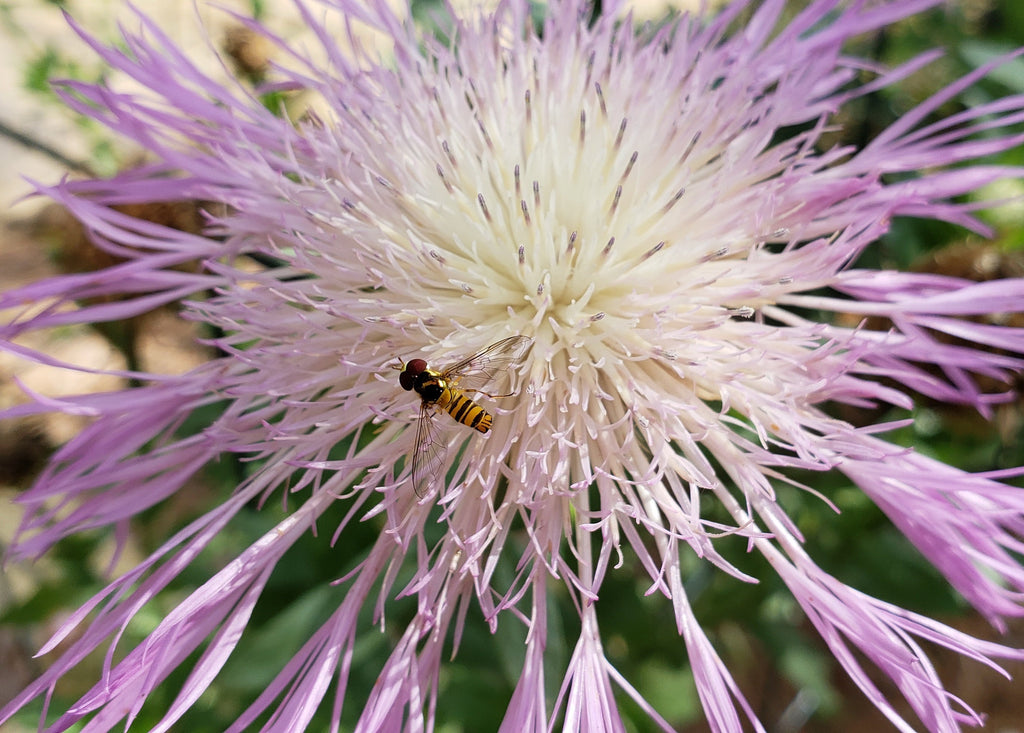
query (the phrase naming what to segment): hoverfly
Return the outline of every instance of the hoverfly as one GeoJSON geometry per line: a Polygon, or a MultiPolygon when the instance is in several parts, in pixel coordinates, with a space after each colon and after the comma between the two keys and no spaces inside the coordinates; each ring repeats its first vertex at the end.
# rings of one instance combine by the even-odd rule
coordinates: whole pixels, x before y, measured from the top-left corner
{"type": "Polygon", "coordinates": [[[513,336],[494,343],[475,354],[440,371],[429,368],[425,359],[413,359],[407,363],[401,362],[393,368],[400,369],[399,383],[406,391],[414,391],[421,397],[420,414],[417,425],[411,471],[413,487],[417,496],[422,497],[427,493],[428,488],[437,482],[445,464],[447,441],[442,439],[441,429],[432,418],[439,409],[447,411],[454,420],[481,433],[489,433],[493,417],[467,394],[479,394],[492,398],[507,397],[513,394],[491,394],[483,391],[483,387],[492,383],[497,387],[508,388],[508,383],[498,385],[498,380],[510,377],[511,373],[522,361],[532,342],[530,338],[523,336],[513,336]]]}

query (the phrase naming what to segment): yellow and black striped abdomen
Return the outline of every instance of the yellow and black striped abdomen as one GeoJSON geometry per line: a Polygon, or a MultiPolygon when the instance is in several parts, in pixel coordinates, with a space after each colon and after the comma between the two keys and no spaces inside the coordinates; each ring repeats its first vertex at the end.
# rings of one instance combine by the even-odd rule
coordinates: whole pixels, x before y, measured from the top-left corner
{"type": "Polygon", "coordinates": [[[492,424],[492,416],[483,408],[458,390],[446,386],[441,395],[437,400],[436,404],[447,411],[457,422],[483,433],[489,432],[492,424]]]}

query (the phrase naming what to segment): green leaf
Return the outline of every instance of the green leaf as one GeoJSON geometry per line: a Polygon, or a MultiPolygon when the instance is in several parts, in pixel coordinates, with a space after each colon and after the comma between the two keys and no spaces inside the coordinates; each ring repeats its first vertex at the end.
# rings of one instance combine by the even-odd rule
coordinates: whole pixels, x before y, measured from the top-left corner
{"type": "MultiPolygon", "coordinates": [[[[1001,56],[1006,55],[1015,50],[1014,46],[1001,42],[982,40],[964,40],[959,47],[960,56],[971,68],[978,68],[1001,56]]],[[[1024,93],[1024,58],[1018,57],[1009,60],[991,71],[987,78],[1004,86],[1016,93],[1024,93]]]]}

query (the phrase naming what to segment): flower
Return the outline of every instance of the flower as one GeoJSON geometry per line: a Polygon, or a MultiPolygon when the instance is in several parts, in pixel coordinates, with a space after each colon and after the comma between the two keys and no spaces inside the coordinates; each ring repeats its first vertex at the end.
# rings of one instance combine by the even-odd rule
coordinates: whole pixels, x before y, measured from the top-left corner
{"type": "Polygon", "coordinates": [[[167,730],[198,700],[234,653],[271,574],[285,555],[330,509],[345,508],[336,534],[378,520],[381,532],[344,579],[345,598],[231,728],[237,731],[269,714],[270,730],[302,730],[334,684],[333,720],[346,702],[361,706],[357,731],[433,728],[443,656],[457,650],[467,616],[522,626],[525,657],[501,729],[623,730],[616,687],[667,730],[670,725],[608,660],[598,614],[604,581],[632,554],[671,607],[709,724],[717,732],[762,727],[690,605],[683,566],[692,555],[743,581],[756,581],[720,552],[721,542],[739,537],[777,573],[852,679],[898,729],[913,729],[864,671],[865,660],[887,675],[928,730],[946,731],[981,717],[946,691],[917,638],[989,664],[1024,653],[963,634],[846,586],[814,563],[778,492],[797,472],[839,472],[863,490],[963,596],[997,627],[1022,613],[1024,494],[993,475],[968,473],[879,437],[891,424],[855,426],[829,412],[829,405],[910,407],[921,397],[987,412],[1008,393],[980,389],[976,375],[1007,383],[1024,367],[1024,330],[964,321],[964,317],[1024,310],[1024,283],[860,269],[856,261],[901,216],[939,219],[984,232],[965,193],[1023,172],[980,162],[1023,141],[1010,127],[1024,119],[1024,97],[1006,97],[929,122],[929,116],[987,74],[993,63],[940,91],[859,149],[825,146],[821,138],[847,103],[898,81],[935,58],[930,53],[862,82],[863,61],[843,54],[844,43],[935,4],[930,0],[849,4],[817,0],[783,25],[781,0],[762,2],[738,29],[742,1],[713,18],[687,17],[637,34],[609,2],[596,17],[578,0],[553,1],[538,28],[526,0],[451,21],[450,44],[424,36],[382,1],[333,0],[350,30],[346,52],[313,10],[298,4],[327,58],[320,62],[253,22],[283,58],[277,90],[315,92],[319,112],[293,123],[246,92],[208,79],[146,16],[118,49],[81,33],[104,61],[142,85],[136,94],[74,81],[63,84],[67,104],[146,148],[155,162],[110,180],[67,182],[39,189],[71,210],[119,262],[99,272],[56,277],[3,295],[2,306],[31,305],[2,330],[10,349],[30,359],[48,359],[9,340],[36,329],[125,318],[182,301],[184,316],[214,328],[220,356],[181,377],[145,373],[141,389],[57,399],[40,396],[7,415],[53,410],[94,417],[21,498],[27,513],[13,554],[35,558],[74,533],[113,526],[123,540],[133,517],[166,499],[209,462],[236,453],[254,466],[238,487],[70,616],[43,650],[65,643],[59,659],[0,713],[0,721],[47,691],[91,651],[110,645],[101,680],[46,729],[63,730],[91,715],[90,731],[133,721],[150,693],[184,664],[191,672],[155,730],[167,730]],[[513,335],[531,340],[509,367],[515,397],[479,400],[495,417],[486,437],[439,414],[428,419],[446,462],[418,497],[409,476],[422,399],[402,391],[392,367],[419,357],[436,370],[513,335]],[[115,662],[114,649],[128,623],[195,560],[242,509],[278,493],[299,505],[162,618],[144,641],[115,662]],[[395,595],[417,603],[365,700],[348,689],[357,638],[369,610],[384,624],[395,595]],[[120,204],[187,198],[223,203],[204,237],[145,223],[117,209],[120,204]],[[556,592],[569,596],[578,612],[580,635],[553,694],[545,661],[552,634],[548,604],[556,592]],[[362,47],[353,28],[365,24],[389,39],[390,54],[362,47]],[[179,433],[182,422],[215,404],[221,408],[200,432],[179,433]],[[813,314],[888,319],[885,331],[813,314]]]}

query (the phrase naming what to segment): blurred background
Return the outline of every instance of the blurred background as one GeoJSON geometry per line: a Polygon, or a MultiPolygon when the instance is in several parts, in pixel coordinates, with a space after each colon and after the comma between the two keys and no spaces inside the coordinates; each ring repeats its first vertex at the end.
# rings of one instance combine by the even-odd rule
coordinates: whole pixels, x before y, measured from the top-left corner
{"type": "MultiPolygon", "coordinates": [[[[106,176],[141,163],[144,157],[94,122],[80,119],[61,104],[47,82],[54,77],[94,80],[111,76],[67,25],[62,10],[102,39],[115,40],[118,21],[132,26],[132,10],[120,0],[0,0],[0,289],[62,273],[88,271],[112,264],[64,211],[40,198],[25,198],[35,181],[48,184],[66,176],[106,176]]],[[[771,731],[850,732],[891,726],[846,678],[786,590],[737,538],[722,540],[723,553],[740,568],[764,580],[748,586],[691,560],[687,589],[697,613],[754,709],[771,731]]],[[[229,493],[251,467],[227,458],[198,475],[169,501],[138,519],[127,551],[112,571],[113,538],[101,533],[73,538],[33,565],[6,565],[0,579],[0,705],[10,699],[52,659],[32,657],[66,615],[105,585],[104,577],[143,558],[175,530],[229,493]]],[[[816,498],[780,485],[780,498],[806,537],[811,554],[827,570],[862,591],[986,638],[997,638],[858,490],[839,476],[798,476],[843,509],[838,516],[816,498]]],[[[368,521],[354,526],[331,548],[329,528],[291,551],[267,588],[237,655],[177,729],[193,731],[221,731],[256,696],[314,628],[336,607],[343,591],[328,585],[361,559],[379,527],[368,521]]],[[[930,48],[945,47],[945,56],[905,82],[851,104],[829,141],[862,145],[912,106],[993,57],[1024,45],[1024,4],[1016,0],[951,0],[933,10],[856,42],[850,51],[892,66],[930,48]]],[[[668,602],[645,594],[648,576],[628,563],[603,585],[600,614],[607,652],[620,671],[681,731],[707,730],[668,602]]],[[[1008,203],[982,215],[996,233],[989,241],[944,224],[901,219],[862,265],[934,272],[979,280],[1024,276],[1024,181],[1007,181],[982,193],[1008,203]]],[[[203,334],[168,307],[123,323],[67,328],[25,338],[25,345],[93,370],[133,369],[181,374],[214,355],[195,340],[203,334]]],[[[493,731],[499,724],[523,659],[520,630],[505,622],[493,637],[483,624],[470,623],[456,662],[442,668],[438,731],[493,731]]],[[[891,434],[890,439],[971,471],[1024,465],[1022,402],[1001,404],[990,422],[970,410],[922,402],[913,414],[914,425],[891,434]]],[[[140,4],[204,71],[255,87],[267,76],[274,50],[222,11],[187,0],[140,4]]],[[[0,546],[9,544],[18,522],[17,494],[29,486],[55,448],[75,434],[84,418],[56,415],[0,422],[0,546]]],[[[935,648],[935,662],[948,689],[988,715],[990,731],[1024,731],[1024,664],[1008,665],[1015,682],[935,648]]],[[[126,635],[123,650],[143,638],[176,603],[282,517],[283,507],[274,502],[241,515],[166,594],[147,607],[126,635]]],[[[0,354],[0,409],[26,400],[19,385],[50,396],[128,387],[118,377],[53,369],[0,354]]],[[[387,631],[369,627],[359,642],[342,722],[350,728],[412,606],[395,602],[387,631]]],[[[943,116],[996,97],[1024,93],[1024,62],[1017,58],[943,108],[943,116]]],[[[288,0],[219,0],[218,5],[256,16],[286,38],[301,42],[306,31],[288,0]]],[[[202,201],[132,207],[137,216],[194,232],[200,229],[202,201]]],[[[549,614],[565,628],[565,645],[549,647],[550,679],[557,687],[578,629],[575,612],[565,598],[549,614]]],[[[83,662],[59,687],[52,708],[62,709],[92,686],[103,662],[101,655],[83,662]]],[[[132,729],[147,730],[173,700],[184,672],[153,694],[132,729]]],[[[659,24],[695,3],[636,0],[634,20],[659,24]]],[[[856,424],[905,418],[905,412],[890,409],[867,412],[842,410],[841,417],[856,424]]],[[[416,21],[433,31],[441,14],[439,0],[413,2],[416,21]]],[[[654,730],[643,712],[624,696],[619,697],[630,731],[654,730]]],[[[35,730],[39,704],[2,731],[35,730]]],[[[1002,642],[1024,648],[1024,623],[1017,623],[1002,642]]],[[[1003,154],[998,162],[1024,166],[1024,150],[1003,154]]],[[[1024,326],[1024,315],[1002,315],[999,322],[1024,326]]],[[[198,430],[211,416],[199,416],[182,431],[198,430]]],[[[794,0],[786,12],[793,15],[806,3],[794,0]]],[[[907,705],[895,707],[913,719],[907,705]]]]}

